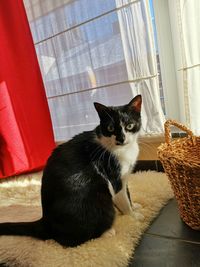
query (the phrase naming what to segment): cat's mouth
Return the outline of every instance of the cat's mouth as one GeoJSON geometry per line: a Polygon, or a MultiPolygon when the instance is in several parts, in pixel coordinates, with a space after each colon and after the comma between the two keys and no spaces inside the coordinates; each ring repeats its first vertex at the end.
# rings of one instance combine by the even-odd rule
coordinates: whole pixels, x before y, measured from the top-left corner
{"type": "Polygon", "coordinates": [[[124,146],[128,144],[128,142],[124,142],[116,141],[116,145],[120,146],[124,146]]]}

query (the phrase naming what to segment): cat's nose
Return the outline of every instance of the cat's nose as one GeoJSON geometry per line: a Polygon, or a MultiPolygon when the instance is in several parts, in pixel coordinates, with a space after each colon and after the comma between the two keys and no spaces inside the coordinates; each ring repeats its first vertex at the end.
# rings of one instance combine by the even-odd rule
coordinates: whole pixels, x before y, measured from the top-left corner
{"type": "Polygon", "coordinates": [[[117,136],[116,140],[116,144],[119,145],[123,145],[125,141],[125,135],[123,134],[119,135],[121,136],[117,136]]]}
{"type": "Polygon", "coordinates": [[[117,141],[116,140],[116,145],[123,145],[123,142],[117,141]]]}

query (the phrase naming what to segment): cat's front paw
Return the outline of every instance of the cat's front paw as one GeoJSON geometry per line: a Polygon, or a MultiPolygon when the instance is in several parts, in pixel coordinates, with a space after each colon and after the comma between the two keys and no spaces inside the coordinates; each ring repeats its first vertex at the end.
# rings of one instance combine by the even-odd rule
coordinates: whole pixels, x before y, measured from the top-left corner
{"type": "Polygon", "coordinates": [[[133,212],[133,217],[138,221],[143,221],[145,217],[144,216],[142,213],[138,212],[133,212]]]}
{"type": "Polygon", "coordinates": [[[143,221],[144,219],[144,217],[142,213],[135,211],[131,210],[131,212],[127,215],[129,215],[138,221],[143,221]]]}
{"type": "Polygon", "coordinates": [[[133,201],[132,206],[134,210],[142,209],[142,205],[136,202],[134,202],[133,201]]]}
{"type": "Polygon", "coordinates": [[[129,215],[138,221],[140,221],[144,220],[144,217],[142,213],[140,212],[135,211],[131,209],[127,212],[123,214],[129,215]]]}

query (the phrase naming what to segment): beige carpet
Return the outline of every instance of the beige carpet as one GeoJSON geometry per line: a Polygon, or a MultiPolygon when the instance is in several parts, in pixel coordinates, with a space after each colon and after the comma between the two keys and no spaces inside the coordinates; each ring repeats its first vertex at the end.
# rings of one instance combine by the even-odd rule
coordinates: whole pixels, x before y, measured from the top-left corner
{"type": "MultiPolygon", "coordinates": [[[[158,214],[161,208],[166,204],[169,199],[174,196],[164,173],[150,172],[139,172],[130,176],[129,186],[132,198],[136,202],[140,203],[143,207],[141,211],[145,217],[144,221],[138,223],[132,217],[125,215],[118,215],[116,219],[114,227],[116,231],[116,235],[111,237],[102,237],[88,242],[76,248],[64,248],[52,240],[46,241],[40,241],[32,238],[24,237],[8,237],[4,236],[0,237],[0,263],[7,262],[9,266],[32,267],[61,267],[65,266],[74,267],[108,267],[127,266],[130,258],[132,256],[136,246],[141,238],[142,234],[152,221],[158,214]]],[[[0,221],[3,222],[7,221],[34,220],[41,216],[40,203],[40,179],[41,173],[30,175],[21,178],[5,180],[0,183],[0,221]]]]}

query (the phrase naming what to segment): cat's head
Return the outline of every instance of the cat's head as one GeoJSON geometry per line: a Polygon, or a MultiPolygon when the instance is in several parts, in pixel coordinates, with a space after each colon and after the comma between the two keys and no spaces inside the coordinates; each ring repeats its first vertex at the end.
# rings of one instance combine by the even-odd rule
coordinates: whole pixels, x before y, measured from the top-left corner
{"type": "Polygon", "coordinates": [[[138,134],[140,130],[141,126],[141,114],[140,116],[141,109],[142,99],[141,95],[138,95],[132,99],[129,103],[123,106],[113,107],[108,107],[99,103],[93,103],[98,113],[100,119],[100,123],[99,130],[100,130],[99,137],[103,139],[104,137],[104,141],[108,143],[106,144],[111,146],[116,145],[125,145],[132,142],[138,134]]]}

